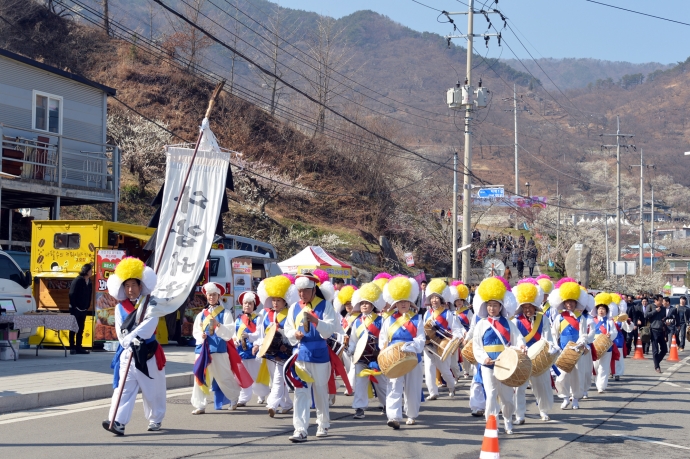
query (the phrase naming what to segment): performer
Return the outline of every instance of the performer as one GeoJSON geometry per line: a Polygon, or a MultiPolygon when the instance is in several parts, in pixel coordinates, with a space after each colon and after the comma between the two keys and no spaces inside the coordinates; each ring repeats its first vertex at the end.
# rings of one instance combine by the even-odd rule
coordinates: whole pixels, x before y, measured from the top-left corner
{"type": "Polygon", "coordinates": [[[542,274],[536,278],[537,282],[539,286],[543,292],[543,299],[541,299],[541,308],[542,312],[548,316],[552,323],[555,316],[553,313],[554,309],[551,306],[548,300],[549,294],[553,291],[554,285],[549,275],[542,274]]]}
{"type": "MultiPolygon", "coordinates": [[[[366,283],[358,290],[353,292],[352,303],[355,311],[362,312],[353,323],[351,338],[348,351],[350,355],[354,354],[358,344],[362,339],[372,344],[371,350],[378,356],[378,346],[383,319],[376,311],[385,305],[381,291],[375,283],[366,283]]],[[[365,417],[364,411],[369,405],[369,389],[372,385],[384,413],[387,393],[388,378],[382,374],[375,358],[370,362],[363,360],[354,363],[356,368],[353,387],[354,391],[354,397],[352,406],[355,410],[354,419],[361,419],[365,417]]]]}
{"type": "MultiPolygon", "coordinates": [[[[455,315],[446,305],[452,297],[449,288],[442,279],[433,279],[427,285],[425,294],[430,307],[424,316],[423,322],[428,341],[430,329],[434,332],[438,338],[444,338],[451,334],[453,339],[463,339],[466,331],[459,323],[455,315]]],[[[450,370],[452,357],[442,360],[428,344],[424,347],[424,360],[425,378],[429,396],[425,399],[428,401],[437,400],[439,391],[436,381],[436,370],[438,370],[445,381],[449,391],[449,398],[455,397],[455,378],[450,370]]]]}
{"type": "MultiPolygon", "coordinates": [[[[609,306],[613,301],[610,294],[603,292],[598,294],[595,298],[597,316],[593,320],[593,325],[590,330],[588,336],[588,342],[593,343],[597,335],[604,334],[608,335],[613,342],[618,334],[614,322],[609,316],[609,306]]],[[[606,390],[611,370],[611,360],[613,349],[613,345],[602,355],[597,355],[597,359],[594,363],[594,368],[596,372],[596,385],[598,393],[602,393],[606,390]]]]}
{"type": "MultiPolygon", "coordinates": [[[[552,325],[552,334],[561,349],[565,349],[569,341],[576,343],[577,348],[581,349],[587,345],[587,337],[586,332],[587,328],[586,317],[582,315],[589,301],[587,294],[581,290],[577,282],[571,278],[563,278],[556,285],[549,297],[549,303],[558,313],[552,325]]],[[[574,369],[569,373],[561,372],[556,381],[556,387],[559,393],[564,399],[560,409],[567,409],[572,399],[572,409],[579,409],[579,400],[583,394],[583,378],[588,377],[591,372],[591,365],[584,369],[579,360],[574,369]]]]}
{"type": "Polygon", "coordinates": [[[239,294],[238,301],[242,306],[242,314],[235,322],[235,333],[234,340],[235,346],[241,356],[243,364],[255,382],[250,386],[241,390],[237,403],[237,407],[245,407],[250,400],[253,394],[258,395],[258,404],[263,404],[270,391],[268,386],[257,381],[261,364],[261,360],[255,358],[260,346],[254,343],[260,338],[261,332],[260,325],[263,318],[255,312],[257,307],[257,297],[255,293],[250,291],[246,291],[239,294]]]}
{"type": "Polygon", "coordinates": [[[196,340],[196,347],[195,374],[199,374],[201,378],[195,378],[191,401],[194,408],[191,414],[196,415],[204,414],[207,403],[206,395],[209,394],[209,388],[214,388],[216,409],[221,409],[228,399],[230,403],[230,411],[235,409],[241,388],[233,375],[228,355],[228,346],[227,341],[231,340],[235,329],[232,313],[219,304],[219,299],[224,293],[224,289],[221,285],[209,282],[201,288],[207,300],[207,305],[195,318],[193,329],[193,335],[196,340]]]}
{"type": "MultiPolygon", "coordinates": [[[[471,410],[471,415],[474,417],[481,417],[485,416],[486,404],[486,395],[481,374],[481,364],[475,364],[473,371],[474,373],[470,387],[469,405],[471,410]]],[[[475,313],[472,319],[470,328],[465,337],[465,343],[469,343],[473,341],[475,328],[477,324],[482,319],[477,315],[475,313]]]]}
{"type": "Polygon", "coordinates": [[[614,380],[619,381],[621,376],[625,373],[625,364],[624,359],[628,354],[625,338],[623,331],[629,335],[634,331],[634,326],[632,321],[629,317],[623,317],[624,320],[620,320],[620,316],[625,314],[627,316],[627,302],[621,298],[618,294],[611,294],[613,301],[610,305],[610,315],[618,333],[613,343],[615,348],[612,353],[613,370],[614,380]]]}
{"type": "Polygon", "coordinates": [[[298,290],[300,300],[290,306],[285,326],[285,335],[293,346],[298,346],[294,362],[295,371],[302,381],[301,387],[295,387],[295,408],[293,416],[294,434],[288,439],[293,442],[307,442],[312,388],[317,415],[317,437],[326,437],[330,426],[328,385],[331,372],[331,364],[334,355],[326,343],[327,338],[336,333],[342,332],[340,321],[331,303],[325,299],[317,284],[320,279],[310,274],[303,274],[296,277],[295,285],[298,290]]]}
{"type": "Polygon", "coordinates": [[[501,277],[497,276],[483,280],[477,288],[473,302],[476,313],[481,319],[476,325],[473,337],[473,350],[475,358],[481,365],[481,376],[486,394],[486,404],[485,417],[492,415],[497,416],[502,411],[504,422],[505,434],[513,434],[512,420],[515,410],[513,398],[513,389],[503,384],[494,377],[494,365],[495,361],[503,350],[509,346],[526,353],[527,348],[521,334],[516,327],[508,318],[513,316],[516,308],[516,301],[507,281],[501,277]]]}
{"type": "Polygon", "coordinates": [[[143,305],[147,297],[156,287],[157,277],[151,268],[145,266],[142,261],[133,257],[128,257],[120,261],[107,282],[109,294],[119,301],[115,309],[115,327],[119,343],[118,349],[111,365],[114,369],[114,392],[108,419],[102,422],[103,428],[121,436],[125,434],[125,427],[131,417],[139,389],[142,393],[145,418],[149,421],[148,431],[159,431],[166,411],[166,384],[164,368],[166,361],[162,348],[156,340],[155,333],[159,318],[147,316],[142,319],[143,305]],[[114,416],[121,385],[124,385],[117,415],[114,416]],[[133,354],[133,363],[124,377],[129,358],[133,354]],[[112,429],[109,422],[115,417],[112,429]]]}
{"type": "MultiPolygon", "coordinates": [[[[471,306],[467,301],[469,294],[469,288],[460,281],[454,281],[450,287],[451,297],[455,310],[456,320],[465,331],[465,335],[460,347],[472,339],[468,336],[474,315],[471,306]]],[[[470,362],[466,359],[462,359],[463,378],[467,379],[474,370],[470,362]]],[[[451,364],[451,371],[457,371],[459,374],[458,358],[457,354],[451,364]]],[[[458,354],[461,352],[458,349],[458,354]]]]}
{"type": "Polygon", "coordinates": [[[417,354],[418,364],[412,371],[398,378],[393,378],[389,380],[386,402],[387,425],[395,430],[399,429],[402,420],[403,402],[404,397],[405,411],[407,418],[406,425],[415,425],[421,402],[423,369],[420,363],[425,341],[424,327],[421,318],[414,310],[414,304],[420,293],[416,280],[402,276],[391,279],[385,286],[383,292],[384,299],[393,309],[393,314],[383,320],[383,324],[379,337],[379,347],[382,351],[389,345],[403,342],[402,351],[407,352],[413,352],[417,354]]]}
{"type": "MultiPolygon", "coordinates": [[[[593,352],[590,351],[581,356],[576,365],[578,365],[581,369],[582,395],[582,399],[588,399],[588,393],[589,389],[594,382],[593,374],[594,370],[593,352]]],[[[596,314],[594,296],[590,295],[584,287],[580,285],[580,288],[586,295],[587,302],[585,308],[582,312],[582,320],[586,320],[586,334],[588,335],[593,326],[593,318],[596,314]]],[[[590,349],[593,347],[589,344],[590,349]]]]}
{"type": "Polygon", "coordinates": [[[259,284],[257,291],[260,302],[265,305],[260,337],[256,344],[261,347],[265,338],[266,332],[269,327],[277,327],[276,333],[280,335],[283,342],[277,355],[263,357],[269,361],[268,366],[272,376],[271,388],[267,400],[267,409],[270,417],[274,417],[278,409],[283,414],[287,414],[293,407],[293,403],[289,396],[289,391],[284,376],[284,363],[290,357],[292,348],[284,334],[284,329],[288,313],[288,305],[298,301],[297,289],[286,276],[281,275],[265,279],[259,284]]]}
{"type": "MultiPolygon", "coordinates": [[[[527,282],[521,282],[512,289],[518,305],[515,316],[512,320],[522,335],[527,346],[532,346],[540,341],[546,341],[552,354],[560,351],[553,340],[548,316],[542,311],[538,310],[537,305],[542,302],[543,292],[536,281],[532,284],[533,279],[526,279],[527,282]]],[[[553,406],[553,395],[550,371],[547,371],[537,376],[532,375],[528,382],[517,388],[515,392],[516,416],[516,424],[521,425],[525,423],[526,401],[526,390],[529,383],[534,393],[542,421],[550,421],[549,413],[553,406]]]]}
{"type": "MultiPolygon", "coordinates": [[[[360,311],[353,307],[351,300],[353,295],[357,288],[348,284],[335,293],[333,304],[337,313],[342,316],[341,325],[343,329],[343,333],[337,335],[337,341],[343,345],[347,350],[350,342],[353,324],[360,315],[360,311]]],[[[355,363],[351,361],[351,355],[346,352],[342,352],[342,359],[343,363],[348,373],[348,379],[354,382],[355,374],[355,363]]],[[[349,396],[354,395],[346,390],[344,395],[349,396]]]]}

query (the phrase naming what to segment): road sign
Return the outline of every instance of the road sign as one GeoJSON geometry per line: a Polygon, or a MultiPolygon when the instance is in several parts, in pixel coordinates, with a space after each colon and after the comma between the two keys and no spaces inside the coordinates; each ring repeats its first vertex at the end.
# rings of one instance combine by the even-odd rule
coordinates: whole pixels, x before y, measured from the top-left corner
{"type": "Polygon", "coordinates": [[[504,188],[482,188],[478,190],[478,198],[500,198],[504,197],[504,188]]]}
{"type": "Polygon", "coordinates": [[[610,268],[613,275],[623,276],[628,275],[636,276],[636,270],[637,262],[633,261],[611,261],[610,264],[610,268]]]}

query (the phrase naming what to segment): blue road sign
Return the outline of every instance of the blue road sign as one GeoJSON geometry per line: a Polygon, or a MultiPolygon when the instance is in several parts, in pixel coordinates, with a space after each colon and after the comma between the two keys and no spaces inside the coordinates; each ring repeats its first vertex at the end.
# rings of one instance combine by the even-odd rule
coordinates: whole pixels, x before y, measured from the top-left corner
{"type": "Polygon", "coordinates": [[[478,190],[478,198],[500,198],[504,197],[504,188],[483,188],[478,190]]]}

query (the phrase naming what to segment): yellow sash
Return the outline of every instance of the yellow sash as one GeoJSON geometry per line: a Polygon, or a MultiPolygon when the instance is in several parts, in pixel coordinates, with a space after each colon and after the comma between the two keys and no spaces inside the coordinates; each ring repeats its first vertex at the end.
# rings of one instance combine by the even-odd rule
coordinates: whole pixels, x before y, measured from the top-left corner
{"type": "Polygon", "coordinates": [[[274,322],[278,324],[282,322],[284,320],[288,313],[289,309],[286,307],[281,310],[281,311],[274,315],[274,322]]]}
{"type": "Polygon", "coordinates": [[[486,345],[483,347],[485,352],[501,352],[505,350],[505,346],[501,344],[497,344],[499,345],[486,345]]]}
{"type": "Polygon", "coordinates": [[[412,319],[413,315],[408,312],[399,317],[389,328],[388,333],[388,341],[390,342],[394,333],[408,321],[412,319]]]}
{"type": "Polygon", "coordinates": [[[205,334],[205,332],[211,321],[213,319],[214,319],[225,309],[221,306],[219,305],[213,309],[204,319],[202,322],[202,330],[205,334]]]}
{"type": "Polygon", "coordinates": [[[362,336],[365,331],[367,331],[369,326],[375,321],[378,316],[376,313],[373,313],[368,316],[364,317],[363,321],[362,319],[362,323],[356,330],[356,335],[359,339],[362,336]]]}
{"type": "MultiPolygon", "coordinates": [[[[309,305],[303,306],[301,310],[295,319],[295,328],[299,330],[299,328],[303,322],[305,313],[311,313],[319,304],[319,303],[324,300],[318,297],[316,295],[312,300],[309,305]]],[[[299,307],[302,305],[298,303],[299,307]]]]}
{"type": "Polygon", "coordinates": [[[537,332],[541,323],[543,316],[543,314],[538,312],[535,317],[535,321],[532,325],[532,329],[529,333],[529,334],[524,337],[524,342],[528,342],[533,339],[533,338],[537,332]]]}
{"type": "Polygon", "coordinates": [[[462,313],[469,310],[469,307],[464,307],[460,309],[456,309],[456,315],[458,315],[458,316],[462,313]]]}
{"type": "MultiPolygon", "coordinates": [[[[562,333],[565,329],[566,327],[570,325],[568,321],[563,318],[560,325],[560,332],[562,333]]],[[[581,311],[574,311],[570,313],[575,317],[578,321],[581,315],[581,311]]]]}
{"type": "MultiPolygon", "coordinates": [[[[246,329],[247,328],[243,321],[240,318],[240,326],[237,333],[238,339],[241,339],[242,335],[246,329]]],[[[255,317],[256,319],[256,314],[252,313],[250,316],[250,321],[254,321],[255,317]]]]}

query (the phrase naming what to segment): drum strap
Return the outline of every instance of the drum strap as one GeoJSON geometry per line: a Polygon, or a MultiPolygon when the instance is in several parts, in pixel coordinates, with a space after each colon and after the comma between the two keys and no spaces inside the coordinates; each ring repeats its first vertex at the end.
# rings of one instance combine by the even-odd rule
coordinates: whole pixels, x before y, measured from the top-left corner
{"type": "Polygon", "coordinates": [[[526,317],[521,315],[519,319],[522,324],[529,333],[524,338],[525,342],[528,343],[533,339],[537,340],[537,341],[541,339],[541,335],[539,331],[543,316],[542,314],[536,314],[534,323],[530,322],[526,317]]]}
{"type": "Polygon", "coordinates": [[[274,322],[277,324],[278,328],[281,328],[281,324],[283,323],[287,316],[288,312],[288,307],[284,307],[275,317],[275,318],[274,322]]]}
{"type": "Polygon", "coordinates": [[[466,327],[470,325],[468,315],[467,317],[466,311],[470,308],[464,308],[456,312],[457,316],[459,317],[464,327],[465,326],[466,327]]]}
{"type": "Polygon", "coordinates": [[[204,317],[201,328],[205,331],[209,325],[212,319],[214,319],[225,309],[221,306],[217,306],[212,310],[207,309],[209,308],[204,309],[203,313],[204,317]]]}
{"type": "Polygon", "coordinates": [[[361,325],[356,329],[356,334],[358,338],[361,338],[366,329],[374,336],[378,338],[380,334],[380,329],[376,327],[375,321],[378,316],[376,313],[373,313],[368,316],[363,317],[361,321],[361,325]]]}
{"type": "MultiPolygon", "coordinates": [[[[577,318],[572,315],[571,315],[569,311],[563,311],[561,314],[563,318],[568,324],[574,328],[574,329],[579,331],[579,322],[577,318]]],[[[566,324],[562,324],[561,327],[561,333],[564,329],[566,324]]]]}

